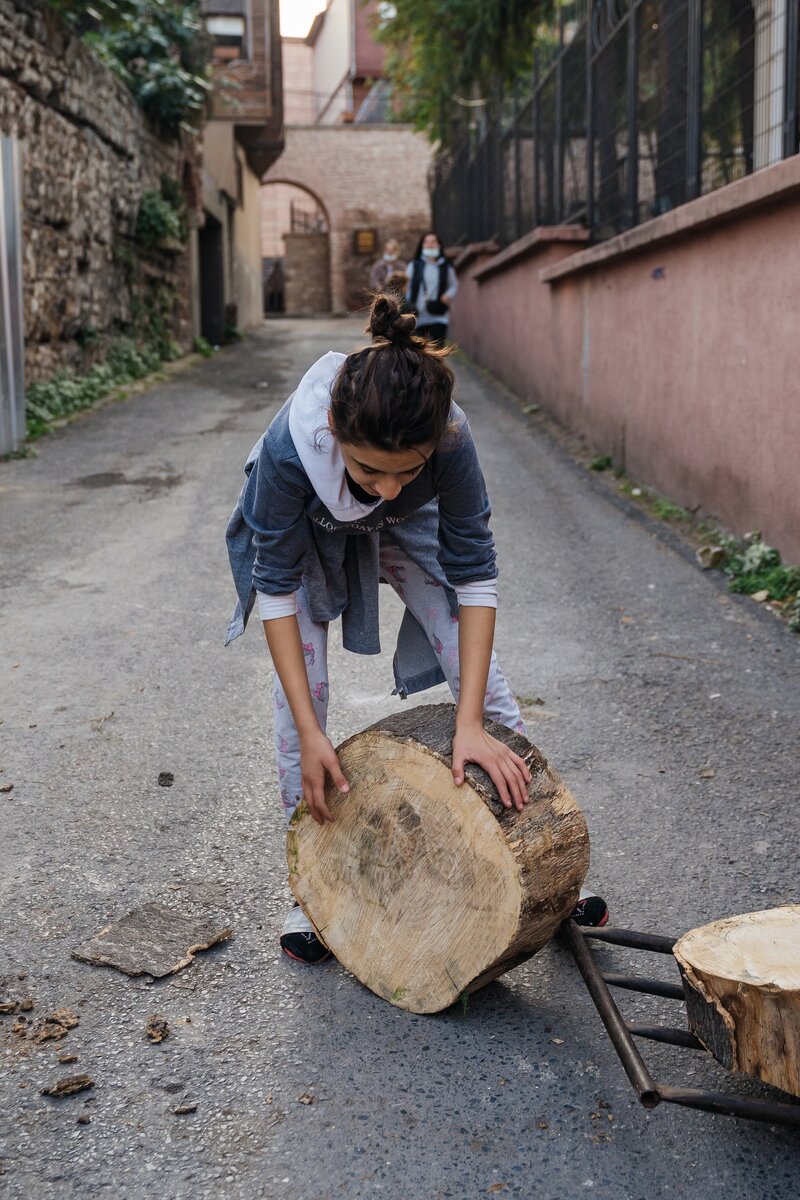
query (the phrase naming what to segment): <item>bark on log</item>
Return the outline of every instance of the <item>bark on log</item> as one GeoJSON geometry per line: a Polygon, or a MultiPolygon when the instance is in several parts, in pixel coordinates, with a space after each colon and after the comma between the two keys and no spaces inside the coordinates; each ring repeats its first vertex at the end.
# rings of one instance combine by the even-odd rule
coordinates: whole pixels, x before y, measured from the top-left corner
{"type": "Polygon", "coordinates": [[[683,979],[690,1029],[723,1066],[759,1079],[800,1097],[800,905],[784,907],[727,918],[690,931],[677,942],[674,951],[683,979]]]}
{"type": "Polygon", "coordinates": [[[525,759],[531,771],[530,801],[522,813],[504,809],[488,776],[478,767],[468,765],[464,784],[457,789],[450,773],[455,711],[451,705],[417,707],[379,722],[343,743],[337,750],[351,793],[343,798],[331,784],[325,795],[335,821],[319,827],[302,804],[290,824],[287,840],[290,885],[303,910],[340,962],[377,995],[402,1008],[421,1013],[438,1012],[531,956],[550,940],[575,903],[588,866],[589,842],[585,819],[568,790],[537,749],[519,734],[489,721],[487,729],[525,759]]]}

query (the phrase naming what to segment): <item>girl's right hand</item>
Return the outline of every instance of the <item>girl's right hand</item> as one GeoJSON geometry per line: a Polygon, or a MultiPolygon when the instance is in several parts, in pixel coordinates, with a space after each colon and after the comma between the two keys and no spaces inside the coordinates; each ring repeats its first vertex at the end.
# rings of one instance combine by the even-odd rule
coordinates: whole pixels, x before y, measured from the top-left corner
{"type": "Polygon", "coordinates": [[[302,785],[304,798],[314,820],[321,825],[327,820],[332,822],[334,818],[325,801],[325,776],[326,770],[341,794],[349,793],[349,785],[343,774],[335,751],[329,738],[318,728],[300,739],[302,785]]]}

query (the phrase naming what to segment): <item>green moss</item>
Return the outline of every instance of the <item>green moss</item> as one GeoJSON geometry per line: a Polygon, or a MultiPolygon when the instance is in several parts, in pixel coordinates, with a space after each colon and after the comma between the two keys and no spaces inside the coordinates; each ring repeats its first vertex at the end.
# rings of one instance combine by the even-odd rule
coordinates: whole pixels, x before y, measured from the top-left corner
{"type": "Polygon", "coordinates": [[[611,457],[607,455],[603,455],[592,460],[589,465],[591,470],[601,472],[610,469],[613,465],[613,461],[611,457]]]}
{"type": "Polygon", "coordinates": [[[657,517],[664,520],[677,520],[686,519],[688,515],[684,509],[670,501],[661,497],[657,497],[652,500],[650,507],[653,514],[657,517]]]}

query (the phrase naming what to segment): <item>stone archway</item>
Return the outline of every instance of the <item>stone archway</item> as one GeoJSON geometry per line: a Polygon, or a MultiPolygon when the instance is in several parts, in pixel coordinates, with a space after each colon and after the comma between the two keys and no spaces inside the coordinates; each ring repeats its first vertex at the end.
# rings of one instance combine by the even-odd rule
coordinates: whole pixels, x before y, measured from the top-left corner
{"type": "Polygon", "coordinates": [[[264,307],[266,315],[281,312],[298,315],[331,312],[330,223],[325,205],[314,191],[293,181],[277,178],[263,183],[261,189],[261,224],[264,271],[264,307]]]}
{"type": "Polygon", "coordinates": [[[287,126],[284,151],[264,176],[263,184],[281,183],[295,186],[315,197],[328,217],[331,309],[338,314],[357,310],[364,305],[370,266],[388,237],[398,238],[406,257],[410,256],[421,232],[430,227],[430,197],[426,180],[433,150],[422,135],[403,125],[352,125],[287,126]],[[361,231],[374,231],[375,246],[366,251],[362,249],[361,231]]]}

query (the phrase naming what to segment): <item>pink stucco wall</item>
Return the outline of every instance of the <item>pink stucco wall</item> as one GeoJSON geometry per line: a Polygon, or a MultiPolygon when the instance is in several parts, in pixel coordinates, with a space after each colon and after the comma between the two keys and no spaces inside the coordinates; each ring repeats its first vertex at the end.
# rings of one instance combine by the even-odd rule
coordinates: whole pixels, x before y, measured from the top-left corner
{"type": "Polygon", "coordinates": [[[453,334],[469,353],[525,398],[539,403],[570,428],[581,432],[637,479],[686,507],[714,517],[738,535],[755,527],[791,561],[800,563],[800,172],[796,161],[775,181],[789,184],[768,204],[764,178],[714,207],[709,196],[695,203],[698,220],[693,229],[689,204],[672,215],[651,233],[639,231],[638,244],[590,248],[548,239],[544,230],[525,255],[500,266],[500,257],[480,256],[465,266],[454,307],[453,334]],[[570,257],[581,268],[563,273],[570,257]]]}

